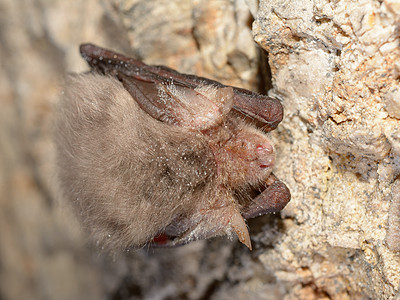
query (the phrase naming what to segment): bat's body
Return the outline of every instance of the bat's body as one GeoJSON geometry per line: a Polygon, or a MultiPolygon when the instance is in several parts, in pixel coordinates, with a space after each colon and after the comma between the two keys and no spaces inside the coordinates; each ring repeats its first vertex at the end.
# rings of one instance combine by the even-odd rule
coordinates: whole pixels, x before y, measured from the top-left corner
{"type": "Polygon", "coordinates": [[[59,106],[56,125],[56,136],[58,171],[61,188],[66,198],[72,202],[87,228],[91,230],[97,240],[111,247],[139,247],[149,243],[161,246],[172,246],[219,235],[236,233],[240,240],[251,249],[250,239],[244,219],[282,209],[290,199],[290,194],[286,186],[271,174],[274,161],[273,147],[264,132],[248,124],[242,114],[264,123],[268,131],[274,129],[282,118],[282,107],[277,100],[192,75],[184,75],[165,67],[148,66],[138,61],[92,45],[82,45],[81,53],[94,70],[102,73],[92,73],[69,76],[64,96],[59,106]],[[254,198],[249,197],[254,189],[262,192],[254,198]]]}

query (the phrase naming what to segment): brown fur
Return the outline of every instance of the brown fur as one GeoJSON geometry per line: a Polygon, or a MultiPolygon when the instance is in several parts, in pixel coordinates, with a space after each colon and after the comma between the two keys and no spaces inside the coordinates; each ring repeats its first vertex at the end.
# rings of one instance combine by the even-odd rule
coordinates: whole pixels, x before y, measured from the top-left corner
{"type": "MultiPolygon", "coordinates": [[[[58,106],[55,128],[58,177],[63,195],[70,201],[86,227],[101,244],[114,248],[140,247],[150,242],[162,232],[176,239],[176,244],[185,243],[198,239],[235,232],[244,243],[250,247],[250,241],[244,221],[240,214],[239,200],[236,195],[241,195],[249,186],[258,184],[270,174],[274,156],[269,141],[262,132],[246,124],[240,117],[223,111],[219,126],[211,129],[206,133],[188,127],[171,125],[158,121],[142,110],[121,83],[112,77],[90,73],[78,75],[71,75],[67,80],[64,94],[58,106]],[[259,165],[266,161],[270,167],[261,169],[259,165]],[[256,150],[257,145],[264,145],[265,150],[256,150]]],[[[225,87],[219,92],[215,86],[208,94],[219,95],[231,91],[225,87]]],[[[220,103],[230,103],[226,99],[220,103]]],[[[176,94],[178,98],[184,96],[176,94]]]]}
{"type": "Polygon", "coordinates": [[[97,239],[108,244],[120,244],[123,248],[132,245],[141,245],[148,241],[171,222],[176,215],[193,211],[197,205],[208,201],[211,193],[215,167],[207,147],[206,141],[198,134],[189,133],[179,127],[167,126],[153,119],[140,109],[133,99],[117,80],[112,78],[93,74],[75,75],[68,78],[67,86],[57,114],[56,130],[57,158],[60,184],[67,199],[71,200],[86,226],[92,230],[97,239]],[[191,201],[192,197],[196,197],[196,202],[191,201]]]}

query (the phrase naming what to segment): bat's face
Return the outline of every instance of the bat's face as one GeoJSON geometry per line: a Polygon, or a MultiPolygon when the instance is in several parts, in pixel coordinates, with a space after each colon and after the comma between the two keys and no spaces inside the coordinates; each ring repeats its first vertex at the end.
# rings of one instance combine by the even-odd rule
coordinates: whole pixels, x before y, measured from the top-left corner
{"type": "Polygon", "coordinates": [[[264,134],[249,126],[235,133],[221,148],[216,151],[216,159],[219,163],[219,167],[223,172],[229,186],[233,188],[239,188],[247,184],[255,184],[269,176],[275,161],[275,156],[272,144],[270,140],[264,134]]]}
{"type": "Polygon", "coordinates": [[[281,210],[290,200],[290,194],[286,186],[271,173],[275,160],[274,148],[264,132],[247,123],[244,117],[263,123],[265,131],[273,130],[282,119],[283,109],[279,101],[238,88],[226,86],[214,81],[192,75],[182,74],[166,67],[146,65],[131,58],[88,44],[80,47],[82,54],[94,71],[104,74],[86,74],[72,77],[60,105],[56,127],[56,140],[60,184],[66,198],[70,200],[82,218],[84,223],[97,239],[111,247],[125,248],[142,246],[148,243],[158,246],[173,246],[215,236],[235,233],[244,244],[252,248],[245,220],[260,215],[281,210]],[[250,188],[261,192],[255,197],[247,194],[250,188]]]}

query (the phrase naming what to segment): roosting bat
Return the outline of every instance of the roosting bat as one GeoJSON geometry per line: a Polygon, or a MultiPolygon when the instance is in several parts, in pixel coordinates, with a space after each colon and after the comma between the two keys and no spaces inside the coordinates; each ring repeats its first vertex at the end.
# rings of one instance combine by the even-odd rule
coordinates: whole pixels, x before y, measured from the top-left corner
{"type": "Polygon", "coordinates": [[[150,244],[157,246],[173,246],[221,235],[236,234],[241,242],[251,249],[251,243],[245,220],[254,217],[283,209],[290,199],[289,189],[271,173],[275,158],[273,148],[265,132],[275,129],[283,116],[283,108],[278,100],[235,87],[227,86],[212,80],[192,75],[182,74],[163,66],[150,66],[136,60],[90,44],[85,44],[80,47],[81,54],[92,68],[92,72],[69,76],[62,99],[58,105],[55,127],[58,178],[63,195],[69,200],[97,241],[110,248],[135,248],[150,244]],[[255,122],[264,124],[262,130],[254,126],[255,122]]]}

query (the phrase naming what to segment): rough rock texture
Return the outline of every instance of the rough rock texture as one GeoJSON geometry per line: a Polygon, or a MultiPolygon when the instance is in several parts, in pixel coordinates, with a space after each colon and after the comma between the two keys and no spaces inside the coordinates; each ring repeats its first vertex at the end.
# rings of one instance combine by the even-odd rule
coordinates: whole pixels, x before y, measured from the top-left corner
{"type": "Polygon", "coordinates": [[[258,9],[256,0],[215,1],[191,0],[35,1],[0,0],[0,227],[0,299],[374,299],[396,299],[400,284],[400,209],[398,176],[400,172],[400,57],[399,40],[400,2],[392,0],[331,1],[277,0],[260,1],[258,9]],[[80,72],[88,69],[78,53],[78,45],[83,42],[91,42],[135,56],[149,63],[169,65],[181,71],[194,73],[255,90],[269,87],[271,82],[260,83],[261,74],[272,74],[272,88],[269,93],[281,99],[286,109],[285,120],[272,135],[278,154],[275,173],[291,188],[292,201],[281,214],[262,217],[249,222],[254,250],[250,252],[236,241],[221,239],[198,242],[181,248],[154,250],[143,249],[133,253],[105,255],[89,240],[54,188],[52,165],[53,147],[51,141],[53,107],[62,91],[62,79],[66,72],[80,72]],[[269,53],[269,66],[263,66],[254,40],[269,53]]]}
{"type": "Polygon", "coordinates": [[[290,157],[279,165],[278,175],[287,180],[293,194],[293,200],[283,214],[288,230],[274,250],[261,254],[259,259],[289,287],[287,298],[298,297],[305,294],[316,297],[322,293],[327,297],[335,299],[358,298],[387,299],[395,295],[399,288],[400,278],[400,240],[398,187],[394,183],[399,173],[399,66],[400,59],[399,34],[400,3],[393,1],[300,1],[266,1],[261,3],[257,18],[253,26],[253,32],[256,42],[268,52],[274,87],[272,93],[284,100],[286,117],[277,136],[281,157],[290,157]]]}

